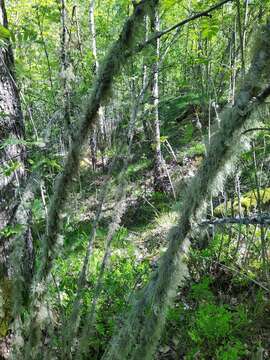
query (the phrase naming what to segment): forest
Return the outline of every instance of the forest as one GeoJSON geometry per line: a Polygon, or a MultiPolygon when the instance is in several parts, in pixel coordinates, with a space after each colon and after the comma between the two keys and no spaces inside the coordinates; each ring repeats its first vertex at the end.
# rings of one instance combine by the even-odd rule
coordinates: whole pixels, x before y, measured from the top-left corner
{"type": "Polygon", "coordinates": [[[0,0],[0,359],[31,360],[270,360],[270,49],[270,0],[0,0]]]}

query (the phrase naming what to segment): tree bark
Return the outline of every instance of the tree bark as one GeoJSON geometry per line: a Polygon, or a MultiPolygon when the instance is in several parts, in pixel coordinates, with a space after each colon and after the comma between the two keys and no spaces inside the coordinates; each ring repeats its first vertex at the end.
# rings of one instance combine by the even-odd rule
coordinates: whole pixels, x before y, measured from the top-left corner
{"type": "MultiPolygon", "coordinates": [[[[0,151],[0,160],[1,164],[0,179],[0,231],[2,230],[0,249],[0,259],[1,273],[5,276],[10,275],[10,265],[8,265],[8,258],[10,254],[10,242],[8,236],[5,236],[4,227],[11,226],[18,204],[15,200],[16,196],[25,177],[25,165],[26,153],[24,145],[23,147],[24,131],[23,116],[20,103],[19,92],[16,83],[14,72],[14,62],[13,53],[9,41],[7,40],[4,47],[0,47],[0,140],[1,144],[0,151]]],[[[0,24],[8,29],[8,23],[4,0],[0,0],[0,24]]]]}
{"type": "MultiPolygon", "coordinates": [[[[26,178],[26,150],[23,144],[24,138],[24,125],[18,87],[17,88],[14,70],[14,61],[12,49],[10,43],[7,39],[0,49],[0,162],[1,166],[0,175],[0,296],[1,308],[0,323],[2,336],[8,331],[11,321],[14,308],[19,309],[22,304],[27,302],[28,298],[29,288],[33,274],[34,252],[31,229],[30,225],[31,215],[30,205],[33,198],[33,193],[31,188],[24,192],[22,191],[26,178]],[[5,304],[9,304],[8,308],[5,304]]],[[[8,23],[6,10],[4,0],[0,0],[0,24],[8,29],[8,23]]]]}
{"type": "MultiPolygon", "coordinates": [[[[105,149],[106,145],[106,137],[107,135],[105,123],[105,110],[103,106],[100,106],[98,112],[97,126],[94,130],[91,135],[90,143],[93,168],[95,170],[96,165],[97,161],[96,157],[97,147],[100,150],[102,158],[102,163],[104,168],[104,158],[103,153],[105,149]]],[[[93,55],[95,62],[95,75],[97,75],[99,68],[99,62],[97,52],[96,36],[95,19],[94,14],[95,4],[95,0],[91,0],[89,10],[89,26],[92,42],[91,46],[92,48],[93,55]]]]}
{"type": "MultiPolygon", "coordinates": [[[[165,190],[164,181],[164,172],[163,159],[161,151],[160,131],[159,110],[159,68],[160,46],[160,39],[156,39],[154,43],[154,58],[153,71],[152,92],[153,110],[153,114],[152,112],[154,123],[153,140],[154,154],[155,158],[154,163],[154,187],[155,191],[159,191],[163,192],[165,190]]],[[[158,9],[158,0],[155,5],[151,19],[151,28],[152,32],[159,32],[160,28],[160,23],[158,9]]]]}

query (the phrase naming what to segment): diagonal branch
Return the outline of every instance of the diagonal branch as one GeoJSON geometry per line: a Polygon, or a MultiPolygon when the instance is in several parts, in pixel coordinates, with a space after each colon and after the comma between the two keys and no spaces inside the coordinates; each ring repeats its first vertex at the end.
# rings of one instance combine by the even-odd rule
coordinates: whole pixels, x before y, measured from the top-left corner
{"type": "Polygon", "coordinates": [[[38,345],[41,332],[41,325],[39,321],[39,315],[42,310],[45,296],[47,289],[47,282],[56,253],[56,248],[58,235],[60,228],[61,216],[63,209],[68,197],[70,187],[77,174],[78,170],[80,155],[82,147],[86,140],[97,119],[97,116],[101,103],[109,97],[114,77],[119,74],[121,69],[127,58],[126,53],[132,48],[135,41],[140,35],[141,24],[153,0],[142,0],[135,6],[133,14],[126,21],[118,38],[113,44],[100,66],[88,103],[86,111],[72,142],[63,170],[56,182],[54,189],[54,193],[49,206],[46,234],[43,239],[43,247],[42,262],[39,270],[35,275],[32,297],[32,313],[27,330],[29,335],[29,339],[22,350],[16,349],[17,353],[21,353],[24,358],[32,359],[39,353],[38,345]]]}
{"type": "Polygon", "coordinates": [[[244,135],[251,132],[256,131],[270,131],[270,128],[261,127],[258,127],[254,128],[250,128],[242,132],[241,135],[244,135]]]}
{"type": "Polygon", "coordinates": [[[111,48],[100,67],[88,104],[85,115],[80,124],[78,132],[75,136],[68,154],[64,168],[56,183],[54,190],[54,194],[50,204],[48,216],[47,230],[47,234],[44,239],[44,243],[42,264],[38,276],[38,281],[45,280],[49,274],[54,256],[55,248],[57,237],[59,231],[61,214],[67,198],[70,185],[77,173],[81,149],[96,121],[98,112],[100,105],[108,96],[112,85],[113,79],[120,71],[122,65],[126,60],[125,52],[131,48],[138,33],[140,23],[147,11],[147,7],[152,0],[143,0],[135,7],[133,15],[128,18],[118,39],[111,48]]]}
{"type": "Polygon", "coordinates": [[[218,9],[224,5],[225,4],[233,1],[235,0],[224,0],[203,11],[199,13],[195,14],[190,17],[185,19],[162,31],[157,32],[153,35],[146,41],[140,44],[136,47],[135,52],[139,52],[144,49],[144,48],[158,39],[172,31],[181,27],[188,23],[193,21],[199,18],[207,16],[210,16],[210,13],[218,9]]]}

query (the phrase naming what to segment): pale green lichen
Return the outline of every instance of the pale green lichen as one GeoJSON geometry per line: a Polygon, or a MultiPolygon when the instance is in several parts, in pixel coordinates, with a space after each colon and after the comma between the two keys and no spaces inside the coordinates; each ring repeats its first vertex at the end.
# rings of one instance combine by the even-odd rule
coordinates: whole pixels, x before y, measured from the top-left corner
{"type": "MultiPolygon", "coordinates": [[[[127,20],[124,25],[119,37],[113,44],[101,64],[89,98],[85,114],[81,121],[71,146],[62,172],[56,182],[54,189],[54,193],[49,206],[46,234],[43,240],[43,250],[41,266],[35,278],[38,283],[44,284],[44,288],[47,289],[47,283],[48,279],[56,252],[57,244],[61,221],[61,215],[68,196],[70,187],[79,170],[81,151],[83,145],[86,141],[96,121],[99,108],[102,103],[108,99],[110,95],[114,77],[118,75],[122,66],[132,54],[133,49],[137,39],[142,35],[141,27],[144,17],[151,9],[151,5],[156,0],[142,0],[139,4],[135,5],[133,14],[127,20]]],[[[38,347],[40,335],[40,326],[38,323],[38,314],[44,300],[46,293],[46,289],[38,298],[33,290],[32,295],[32,302],[36,304],[32,312],[31,324],[28,330],[29,340],[25,347],[25,352],[22,356],[26,358],[30,358],[30,354],[38,347]]]]}
{"type": "Polygon", "coordinates": [[[265,211],[270,205],[270,187],[262,189],[258,190],[255,189],[250,191],[244,194],[240,198],[240,205],[238,199],[238,198],[232,202],[231,200],[226,203],[228,204],[222,204],[218,206],[214,209],[214,215],[217,216],[228,215],[232,215],[232,211],[235,214],[241,213],[245,214],[245,215],[249,214],[253,211],[261,207],[261,210],[265,211]]]}

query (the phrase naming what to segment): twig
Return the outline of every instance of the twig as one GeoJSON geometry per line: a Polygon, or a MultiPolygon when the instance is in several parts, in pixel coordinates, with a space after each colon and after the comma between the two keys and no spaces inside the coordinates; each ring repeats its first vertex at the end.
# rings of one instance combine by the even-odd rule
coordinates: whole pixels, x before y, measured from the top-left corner
{"type": "MultiPolygon", "coordinates": [[[[260,287],[269,293],[270,293],[270,289],[265,286],[261,283],[254,279],[253,279],[244,273],[243,273],[237,269],[227,266],[217,261],[213,260],[211,260],[215,263],[219,265],[223,268],[233,272],[247,279],[260,287]]],[[[208,259],[210,260],[209,256],[208,259]]]]}
{"type": "Polygon", "coordinates": [[[156,207],[152,204],[151,203],[144,195],[143,198],[145,201],[147,203],[152,207],[157,217],[158,215],[159,217],[160,213],[156,207]]]}
{"type": "Polygon", "coordinates": [[[243,135],[250,132],[255,131],[270,131],[270,128],[257,127],[255,128],[251,128],[246,130],[241,133],[241,135],[243,135]]]}

